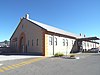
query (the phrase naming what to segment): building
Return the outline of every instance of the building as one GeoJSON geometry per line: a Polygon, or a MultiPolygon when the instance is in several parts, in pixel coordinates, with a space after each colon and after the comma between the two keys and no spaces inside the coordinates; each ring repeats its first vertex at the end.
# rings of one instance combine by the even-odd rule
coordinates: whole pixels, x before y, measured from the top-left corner
{"type": "Polygon", "coordinates": [[[0,47],[9,47],[10,45],[10,41],[5,41],[7,42],[4,41],[2,42],[0,42],[0,47]]]}
{"type": "Polygon", "coordinates": [[[22,53],[27,53],[40,54],[46,56],[50,56],[54,55],[54,54],[59,52],[65,54],[65,55],[70,53],[71,52],[76,52],[81,50],[81,48],[86,50],[93,47],[94,43],[96,48],[98,45],[98,43],[96,42],[91,41],[91,40],[95,40],[99,39],[97,37],[83,38],[81,37],[83,36],[78,36],[72,33],[68,32],[65,31],[48,25],[35,21],[30,19],[28,14],[26,14],[26,16],[21,19],[19,24],[15,31],[14,32],[10,39],[10,43],[11,47],[15,52],[22,53]],[[85,44],[86,42],[85,47],[83,45],[84,42],[85,44]],[[93,46],[88,46],[91,44],[93,46]],[[88,44],[87,46],[86,44],[87,44],[88,44]]]}

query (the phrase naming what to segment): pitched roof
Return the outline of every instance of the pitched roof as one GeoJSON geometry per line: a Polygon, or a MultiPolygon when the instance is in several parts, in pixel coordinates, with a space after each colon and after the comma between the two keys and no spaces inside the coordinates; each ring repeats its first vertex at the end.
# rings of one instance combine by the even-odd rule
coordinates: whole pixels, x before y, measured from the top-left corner
{"type": "Polygon", "coordinates": [[[48,31],[60,34],[69,36],[75,38],[79,38],[81,37],[77,35],[70,32],[68,32],[58,28],[45,24],[38,22],[34,20],[29,19],[29,15],[27,14],[25,18],[24,17],[21,19],[19,24],[12,35],[10,39],[11,41],[11,39],[15,33],[21,22],[25,19],[26,19],[26,20],[31,22],[44,29],[48,31]],[[28,15],[28,16],[27,17],[27,15],[28,15]]]}
{"type": "Polygon", "coordinates": [[[30,19],[26,19],[34,23],[40,27],[41,27],[46,30],[52,32],[65,35],[77,38],[81,36],[79,36],[70,32],[65,31],[61,29],[48,25],[41,23],[30,19]]]}

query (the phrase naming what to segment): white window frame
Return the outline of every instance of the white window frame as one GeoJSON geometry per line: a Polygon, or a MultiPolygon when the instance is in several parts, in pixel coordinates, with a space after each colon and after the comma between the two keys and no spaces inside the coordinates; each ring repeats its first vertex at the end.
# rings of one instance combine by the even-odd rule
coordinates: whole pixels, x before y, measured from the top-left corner
{"type": "Polygon", "coordinates": [[[49,38],[49,45],[53,45],[53,37],[51,35],[49,38]]]}
{"type": "Polygon", "coordinates": [[[74,44],[74,40],[72,40],[72,47],[74,44]]]}
{"type": "Polygon", "coordinates": [[[55,37],[55,44],[57,47],[57,37],[55,37]]]}
{"type": "Polygon", "coordinates": [[[68,39],[66,39],[66,46],[68,46],[68,39]]]}
{"type": "Polygon", "coordinates": [[[65,39],[63,39],[63,46],[65,46],[65,39]]]}

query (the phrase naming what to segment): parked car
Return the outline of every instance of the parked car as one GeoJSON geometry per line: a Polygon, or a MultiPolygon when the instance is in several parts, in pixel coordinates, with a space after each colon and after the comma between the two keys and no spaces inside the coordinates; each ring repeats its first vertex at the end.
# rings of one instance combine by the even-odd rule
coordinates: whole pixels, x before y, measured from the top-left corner
{"type": "Polygon", "coordinates": [[[99,49],[97,48],[92,48],[88,50],[89,52],[94,53],[99,53],[99,49]]]}

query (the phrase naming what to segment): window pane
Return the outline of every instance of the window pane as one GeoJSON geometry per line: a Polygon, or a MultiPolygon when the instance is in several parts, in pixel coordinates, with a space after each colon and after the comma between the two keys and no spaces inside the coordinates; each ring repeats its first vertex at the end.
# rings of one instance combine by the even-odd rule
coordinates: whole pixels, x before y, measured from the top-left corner
{"type": "Polygon", "coordinates": [[[74,45],[74,41],[72,39],[72,45],[74,45]]]}
{"type": "Polygon", "coordinates": [[[55,45],[57,45],[57,38],[55,36],[55,45]]]}
{"type": "Polygon", "coordinates": [[[63,46],[65,46],[65,39],[63,39],[63,46]]]}
{"type": "Polygon", "coordinates": [[[28,47],[29,45],[29,39],[28,41],[28,47]]]}
{"type": "Polygon", "coordinates": [[[89,47],[89,43],[87,43],[88,48],[89,47]]]}
{"type": "Polygon", "coordinates": [[[68,40],[66,38],[66,46],[68,46],[68,40]]]}
{"type": "Polygon", "coordinates": [[[52,45],[52,37],[49,37],[49,45],[52,45]]]}
{"type": "Polygon", "coordinates": [[[73,39],[72,41],[72,46],[73,44],[73,39]]]}

